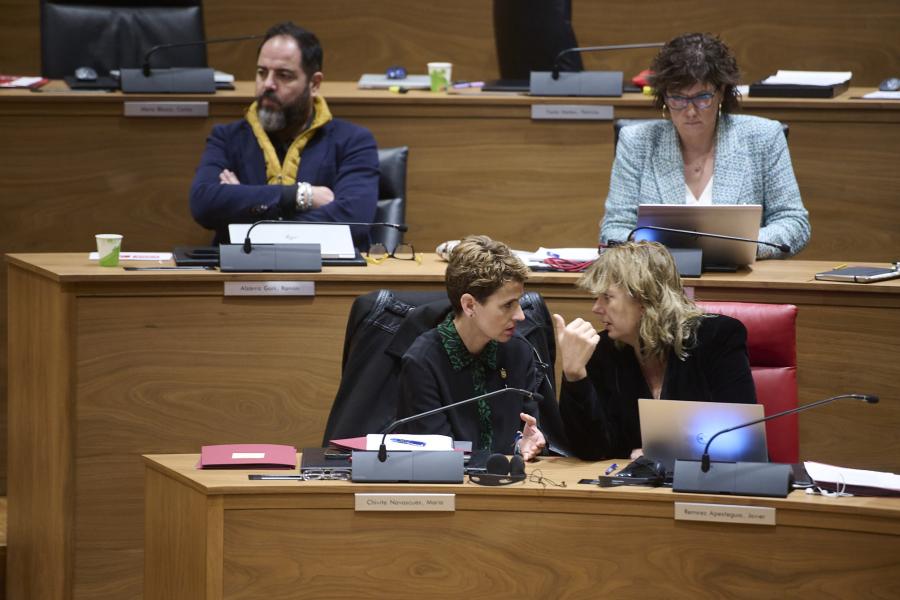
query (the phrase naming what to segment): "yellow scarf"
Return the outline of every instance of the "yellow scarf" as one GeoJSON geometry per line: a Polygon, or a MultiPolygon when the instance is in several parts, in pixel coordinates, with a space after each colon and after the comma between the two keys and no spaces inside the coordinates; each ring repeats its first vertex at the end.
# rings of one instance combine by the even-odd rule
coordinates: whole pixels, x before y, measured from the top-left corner
{"type": "Polygon", "coordinates": [[[296,183],[302,152],[308,142],[316,132],[320,128],[332,120],[332,115],[323,97],[317,95],[314,99],[314,118],[311,126],[296,137],[286,152],[284,164],[280,163],[277,153],[267,134],[259,121],[257,113],[257,101],[253,102],[247,110],[245,117],[252,129],[263,153],[266,165],[267,184],[273,184],[290,185],[296,183]]]}

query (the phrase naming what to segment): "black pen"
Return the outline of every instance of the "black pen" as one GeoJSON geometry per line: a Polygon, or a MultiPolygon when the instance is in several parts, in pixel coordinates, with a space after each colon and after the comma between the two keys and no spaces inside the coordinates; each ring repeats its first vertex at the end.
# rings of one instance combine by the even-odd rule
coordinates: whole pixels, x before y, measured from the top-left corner
{"type": "Polygon", "coordinates": [[[127,266],[122,268],[127,271],[137,271],[160,270],[216,270],[216,267],[210,266],[188,265],[190,266],[162,266],[140,267],[127,266]]]}

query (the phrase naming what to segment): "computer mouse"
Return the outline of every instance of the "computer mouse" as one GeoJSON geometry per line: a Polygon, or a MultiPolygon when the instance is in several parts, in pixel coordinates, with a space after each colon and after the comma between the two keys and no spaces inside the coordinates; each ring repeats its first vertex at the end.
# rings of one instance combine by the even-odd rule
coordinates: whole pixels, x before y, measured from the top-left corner
{"type": "Polygon", "coordinates": [[[75,71],[75,76],[76,80],[80,81],[89,82],[97,80],[97,72],[93,68],[84,66],[85,67],[78,67],[75,71]]]}
{"type": "Polygon", "coordinates": [[[879,91],[896,91],[900,90],[900,78],[894,77],[883,80],[879,86],[879,91]]]}
{"type": "Polygon", "coordinates": [[[389,79],[405,79],[407,76],[407,72],[404,67],[395,65],[390,67],[386,70],[386,77],[389,79]]]}

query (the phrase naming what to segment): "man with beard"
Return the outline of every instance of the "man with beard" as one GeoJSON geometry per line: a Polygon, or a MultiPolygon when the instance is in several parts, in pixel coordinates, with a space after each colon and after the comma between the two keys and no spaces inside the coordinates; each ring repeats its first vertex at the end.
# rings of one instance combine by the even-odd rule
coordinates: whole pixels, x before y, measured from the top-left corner
{"type": "MultiPolygon", "coordinates": [[[[376,143],[369,130],[332,117],[325,99],[320,94],[323,52],[316,36],[290,22],[276,24],[268,30],[259,49],[256,74],[256,98],[241,121],[213,127],[191,187],[190,206],[193,217],[201,225],[216,232],[214,243],[228,241],[227,226],[232,223],[249,223],[266,219],[331,222],[372,222],[376,210],[379,171],[376,143]]],[[[368,227],[354,227],[352,231],[355,245],[368,248],[368,227]]]]}

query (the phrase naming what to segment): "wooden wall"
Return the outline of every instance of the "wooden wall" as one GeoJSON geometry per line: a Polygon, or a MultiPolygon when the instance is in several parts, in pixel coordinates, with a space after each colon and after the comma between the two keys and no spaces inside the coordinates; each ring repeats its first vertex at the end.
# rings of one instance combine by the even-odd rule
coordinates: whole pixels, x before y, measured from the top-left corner
{"type": "MultiPolygon", "coordinates": [[[[720,35],[733,49],[748,82],[780,68],[854,71],[854,85],[873,85],[889,75],[900,75],[900,3],[895,0],[761,0],[739,3],[710,0],[650,0],[629,3],[606,0],[573,0],[573,20],[579,44],[586,45],[668,40],[685,31],[709,31],[720,35]]],[[[258,33],[276,21],[291,19],[318,33],[326,50],[325,73],[332,80],[356,80],[362,72],[378,72],[393,64],[403,64],[412,72],[423,72],[428,60],[449,60],[455,64],[454,76],[461,79],[494,78],[497,74],[493,43],[491,2],[487,0],[384,0],[331,0],[310,3],[297,0],[212,0],[205,3],[205,19],[208,38],[258,33]]],[[[39,0],[0,0],[0,73],[37,73],[40,68],[39,0]]],[[[211,47],[210,64],[247,80],[252,74],[256,52],[251,41],[241,44],[211,47]]],[[[596,54],[586,60],[588,68],[616,68],[632,74],[646,67],[654,52],[650,50],[596,54]]]]}

